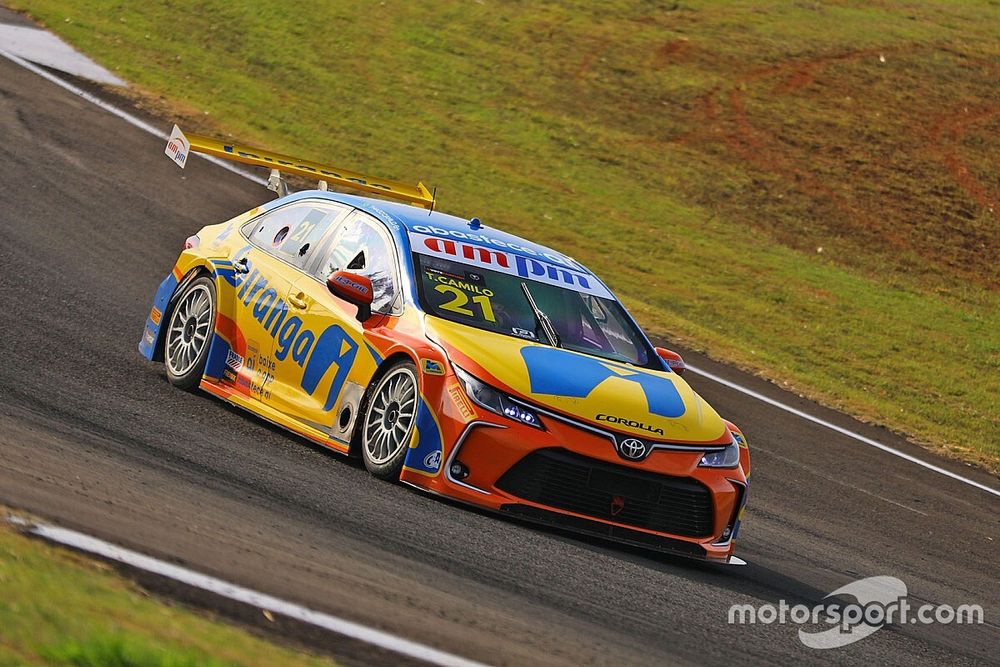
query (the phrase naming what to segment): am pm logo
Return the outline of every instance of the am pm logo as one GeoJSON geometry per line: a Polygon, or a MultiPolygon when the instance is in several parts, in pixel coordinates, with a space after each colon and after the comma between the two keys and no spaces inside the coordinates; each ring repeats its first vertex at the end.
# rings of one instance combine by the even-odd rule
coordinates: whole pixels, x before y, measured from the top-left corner
{"type": "Polygon", "coordinates": [[[175,124],[169,138],[164,153],[183,169],[185,167],[187,158],[190,151],[190,143],[176,124],[175,124]]]}
{"type": "MultiPolygon", "coordinates": [[[[475,243],[410,232],[410,241],[414,251],[422,254],[456,260],[464,264],[554,285],[605,298],[612,298],[611,293],[592,273],[566,259],[550,253],[546,258],[530,257],[515,251],[511,244],[502,244],[509,250],[500,250],[475,243]]],[[[519,246],[522,251],[527,250],[519,246]]]]}

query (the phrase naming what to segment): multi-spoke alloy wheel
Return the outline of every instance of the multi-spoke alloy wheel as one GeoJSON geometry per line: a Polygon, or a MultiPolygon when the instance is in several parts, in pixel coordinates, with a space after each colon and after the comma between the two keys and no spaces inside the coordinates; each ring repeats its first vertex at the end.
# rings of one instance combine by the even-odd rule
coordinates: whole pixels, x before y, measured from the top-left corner
{"type": "Polygon", "coordinates": [[[215,293],[213,281],[206,277],[201,277],[192,282],[180,297],[173,308],[169,319],[164,348],[164,359],[168,377],[172,383],[186,389],[192,389],[197,386],[204,371],[215,315],[215,293]]]}
{"type": "Polygon", "coordinates": [[[418,400],[418,389],[416,367],[409,361],[399,363],[382,376],[370,398],[364,417],[361,442],[363,459],[368,470],[373,474],[384,479],[398,479],[408,449],[416,419],[418,400]]]}

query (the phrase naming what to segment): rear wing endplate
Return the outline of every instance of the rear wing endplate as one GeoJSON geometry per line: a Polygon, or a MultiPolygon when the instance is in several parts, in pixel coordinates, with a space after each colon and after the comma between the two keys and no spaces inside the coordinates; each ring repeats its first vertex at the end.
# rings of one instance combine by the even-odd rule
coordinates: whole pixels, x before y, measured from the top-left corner
{"type": "Polygon", "coordinates": [[[326,190],[328,185],[363,191],[402,201],[433,210],[435,202],[434,196],[421,182],[414,185],[383,179],[372,178],[356,172],[238,144],[220,141],[204,135],[185,134],[175,125],[166,146],[165,153],[181,167],[185,166],[188,154],[192,151],[245,164],[269,168],[271,172],[268,187],[282,196],[288,190],[278,172],[319,180],[319,189],[326,190]]]}

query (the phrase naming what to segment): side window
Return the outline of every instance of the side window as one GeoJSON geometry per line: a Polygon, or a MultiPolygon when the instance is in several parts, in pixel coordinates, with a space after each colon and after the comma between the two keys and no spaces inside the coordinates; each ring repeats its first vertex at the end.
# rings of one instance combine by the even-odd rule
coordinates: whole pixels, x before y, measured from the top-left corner
{"type": "Polygon", "coordinates": [[[373,288],[373,299],[372,310],[381,313],[390,313],[397,295],[395,256],[386,234],[379,230],[377,221],[371,220],[366,214],[356,213],[342,223],[335,236],[327,257],[319,267],[316,276],[324,281],[331,273],[340,270],[347,270],[367,277],[371,280],[373,288]]]}
{"type": "Polygon", "coordinates": [[[263,250],[292,264],[301,268],[305,266],[330,226],[342,214],[342,208],[315,202],[293,204],[281,207],[256,219],[245,230],[251,242],[263,250]]]}

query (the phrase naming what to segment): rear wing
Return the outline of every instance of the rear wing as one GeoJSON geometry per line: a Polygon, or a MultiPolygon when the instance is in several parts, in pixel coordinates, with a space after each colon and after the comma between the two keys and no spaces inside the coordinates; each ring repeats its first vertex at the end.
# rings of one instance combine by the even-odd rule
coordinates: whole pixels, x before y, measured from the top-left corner
{"type": "Polygon", "coordinates": [[[369,177],[356,172],[238,144],[224,142],[203,135],[185,134],[175,125],[166,146],[165,154],[181,167],[185,167],[188,154],[192,151],[215,157],[251,165],[269,168],[272,172],[267,186],[281,196],[287,193],[287,188],[279,172],[319,180],[319,189],[326,190],[327,184],[376,194],[433,210],[436,197],[421,183],[411,185],[394,181],[369,177]]]}

